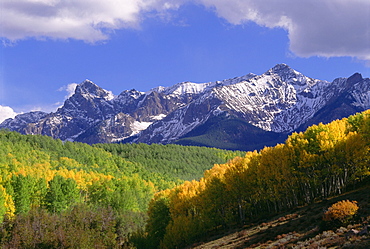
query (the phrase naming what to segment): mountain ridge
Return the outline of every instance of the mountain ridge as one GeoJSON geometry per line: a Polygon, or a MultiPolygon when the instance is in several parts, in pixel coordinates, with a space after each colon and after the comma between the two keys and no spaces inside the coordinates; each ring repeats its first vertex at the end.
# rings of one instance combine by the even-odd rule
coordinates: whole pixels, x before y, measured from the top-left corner
{"type": "Polygon", "coordinates": [[[326,123],[370,108],[370,79],[364,79],[358,72],[347,78],[338,78],[331,82],[310,78],[284,64],[278,64],[261,75],[250,74],[220,81],[203,83],[183,82],[167,87],[157,87],[145,92],[140,92],[134,89],[122,91],[118,96],[88,80],[84,81],[77,86],[74,94],[65,101],[63,106],[53,113],[28,113],[19,115],[0,124],[0,128],[5,128],[25,134],[41,134],[67,141],[77,141],[91,144],[96,143],[126,142],[145,143],[180,143],[186,140],[185,144],[192,144],[229,149],[258,149],[281,142],[292,132],[302,130],[309,125],[321,122],[326,123]],[[215,131],[214,120],[223,120],[223,130],[213,132],[222,134],[224,145],[212,134],[208,134],[212,141],[216,141],[217,147],[210,142],[192,141],[191,133],[196,133],[199,141],[200,130],[215,131]],[[225,125],[231,120],[235,120],[233,124],[239,135],[245,137],[245,141],[239,141],[225,125]],[[255,140],[266,141],[262,145],[255,140]],[[213,124],[212,130],[207,128],[213,124]]]}

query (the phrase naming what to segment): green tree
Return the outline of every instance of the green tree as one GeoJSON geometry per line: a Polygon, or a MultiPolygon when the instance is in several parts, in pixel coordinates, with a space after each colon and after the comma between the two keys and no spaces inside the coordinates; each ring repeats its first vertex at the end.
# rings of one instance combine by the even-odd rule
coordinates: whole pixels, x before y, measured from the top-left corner
{"type": "Polygon", "coordinates": [[[13,197],[16,210],[16,214],[21,213],[26,213],[30,210],[32,201],[32,194],[36,180],[33,177],[29,176],[17,175],[13,175],[12,178],[11,184],[14,192],[13,197]]]}
{"type": "Polygon", "coordinates": [[[167,197],[168,192],[159,192],[153,199],[150,203],[148,210],[149,219],[146,226],[146,230],[148,233],[148,248],[158,248],[166,232],[166,228],[171,220],[170,213],[169,202],[168,195],[167,197]]]}
{"type": "Polygon", "coordinates": [[[72,179],[69,178],[67,179],[57,174],[49,183],[49,188],[45,198],[45,202],[47,209],[51,212],[56,212],[58,213],[70,207],[74,203],[78,202],[80,196],[79,191],[77,187],[77,183],[72,179]]]}

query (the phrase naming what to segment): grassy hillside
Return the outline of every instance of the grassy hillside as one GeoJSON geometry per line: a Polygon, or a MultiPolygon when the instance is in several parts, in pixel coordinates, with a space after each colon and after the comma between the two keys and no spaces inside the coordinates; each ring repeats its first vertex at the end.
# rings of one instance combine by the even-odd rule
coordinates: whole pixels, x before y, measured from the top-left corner
{"type": "Polygon", "coordinates": [[[279,214],[273,217],[267,217],[262,221],[250,224],[242,228],[226,231],[223,236],[209,238],[209,241],[199,242],[187,248],[199,249],[222,248],[228,249],[235,248],[361,248],[365,249],[370,248],[370,226],[369,228],[370,220],[370,186],[368,185],[357,190],[351,191],[336,197],[317,202],[303,207],[299,207],[292,211],[279,214]],[[323,218],[324,212],[333,204],[342,200],[358,201],[359,210],[355,218],[346,224],[342,224],[328,228],[324,226],[323,218]],[[362,235],[356,235],[350,232],[353,229],[360,232],[363,231],[362,235]],[[368,228],[367,233],[363,230],[368,228]]]}

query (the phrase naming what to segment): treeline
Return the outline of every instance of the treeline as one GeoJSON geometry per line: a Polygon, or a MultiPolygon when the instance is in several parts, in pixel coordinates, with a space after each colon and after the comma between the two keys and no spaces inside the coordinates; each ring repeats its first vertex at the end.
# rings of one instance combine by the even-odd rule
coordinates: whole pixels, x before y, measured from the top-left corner
{"type": "Polygon", "coordinates": [[[139,248],[182,248],[218,230],[234,226],[243,225],[270,215],[276,213],[342,193],[346,188],[354,186],[370,175],[369,157],[370,141],[370,110],[342,120],[338,120],[326,125],[321,124],[310,127],[303,133],[294,133],[287,140],[285,144],[280,144],[274,147],[267,147],[259,152],[249,152],[243,157],[237,157],[225,164],[217,165],[205,172],[203,177],[198,181],[188,181],[179,186],[157,193],[150,204],[148,213],[149,217],[145,232],[136,235],[134,241],[139,248]]]}
{"type": "Polygon", "coordinates": [[[3,248],[118,248],[128,243],[129,235],[135,231],[143,228],[146,222],[148,205],[155,192],[173,187],[182,182],[193,174],[196,179],[205,168],[211,168],[210,162],[226,162],[227,158],[234,156],[236,152],[178,146],[159,146],[134,145],[128,149],[132,145],[100,145],[94,147],[83,143],[65,142],[40,135],[25,135],[0,129],[0,243],[3,248]],[[159,163],[151,164],[157,157],[164,166],[160,168],[159,163]],[[207,166],[200,167],[204,161],[203,156],[208,160],[207,166]],[[193,159],[181,161],[181,156],[187,156],[193,159]],[[129,155],[137,156],[123,156],[123,151],[129,151],[129,155]],[[176,156],[170,167],[171,154],[176,156]],[[165,174],[167,165],[170,169],[165,174]],[[147,161],[140,159],[147,157],[147,161]]]}
{"type": "Polygon", "coordinates": [[[96,144],[95,146],[103,149],[115,155],[117,155],[131,162],[135,162],[145,166],[145,168],[151,172],[167,176],[167,179],[171,179],[192,180],[201,178],[205,170],[212,168],[214,164],[220,164],[225,162],[238,156],[244,156],[246,152],[238,151],[231,151],[211,148],[192,146],[183,146],[172,144],[165,145],[157,144],[148,145],[148,144],[141,143],[139,144],[96,144]]]}

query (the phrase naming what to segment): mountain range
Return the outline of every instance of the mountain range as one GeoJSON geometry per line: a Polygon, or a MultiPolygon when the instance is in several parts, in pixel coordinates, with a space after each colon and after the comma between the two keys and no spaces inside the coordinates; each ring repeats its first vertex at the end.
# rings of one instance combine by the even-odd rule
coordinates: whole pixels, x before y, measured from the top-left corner
{"type": "Polygon", "coordinates": [[[74,94],[65,101],[62,107],[53,113],[35,112],[20,114],[13,119],[8,119],[1,123],[0,127],[26,134],[40,134],[67,141],[77,141],[91,144],[120,142],[125,143],[159,143],[163,144],[174,143],[185,145],[205,146],[237,150],[252,150],[274,145],[285,140],[292,132],[301,131],[313,124],[325,123],[351,115],[370,108],[370,78],[363,78],[358,72],[347,78],[338,78],[331,82],[310,78],[284,64],[279,64],[260,75],[250,74],[221,81],[202,83],[182,82],[169,87],[158,87],[146,92],[141,92],[134,89],[124,91],[117,96],[86,79],[77,86],[74,94]]]}

